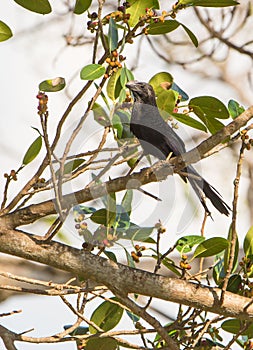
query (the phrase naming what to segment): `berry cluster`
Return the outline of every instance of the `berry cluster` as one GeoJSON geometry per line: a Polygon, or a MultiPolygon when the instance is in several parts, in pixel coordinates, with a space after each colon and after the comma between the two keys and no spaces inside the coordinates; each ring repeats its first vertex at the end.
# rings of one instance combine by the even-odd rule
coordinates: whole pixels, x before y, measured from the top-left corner
{"type": "Polygon", "coordinates": [[[45,178],[39,178],[35,184],[34,183],[33,187],[35,190],[38,189],[46,187],[46,182],[45,178]]]}
{"type": "Polygon", "coordinates": [[[191,265],[188,263],[187,259],[188,259],[187,255],[183,254],[181,257],[180,266],[181,269],[185,270],[189,270],[191,269],[191,265]]]}
{"type": "Polygon", "coordinates": [[[144,246],[140,246],[137,244],[134,246],[135,250],[136,251],[132,251],[131,254],[132,257],[135,262],[138,263],[140,261],[140,257],[142,257],[142,251],[146,250],[146,247],[144,246]]]}
{"type": "Polygon", "coordinates": [[[125,13],[126,9],[130,7],[130,3],[129,2],[125,2],[122,4],[123,5],[118,7],[118,11],[120,11],[124,13],[125,13]]]}
{"type": "Polygon", "coordinates": [[[160,221],[159,222],[155,224],[155,228],[157,229],[158,234],[162,234],[166,232],[166,228],[164,227],[160,221]]]}
{"type": "Polygon", "coordinates": [[[82,244],[83,249],[91,251],[92,250],[96,247],[100,249],[102,249],[106,247],[110,247],[114,245],[114,242],[118,240],[118,238],[114,233],[114,232],[113,228],[109,228],[103,225],[100,225],[93,234],[88,230],[88,223],[87,225],[85,214],[81,211],[83,210],[74,210],[75,229],[76,229],[79,235],[83,237],[85,242],[82,244]]]}
{"type": "Polygon", "coordinates": [[[118,50],[115,50],[111,52],[110,56],[106,58],[106,64],[107,62],[110,68],[104,76],[107,79],[112,73],[116,73],[118,69],[122,68],[122,63],[120,63],[126,59],[127,58],[122,55],[119,55],[117,51],[118,50]]]}
{"type": "Polygon", "coordinates": [[[4,177],[10,181],[11,180],[17,181],[17,174],[15,170],[11,170],[10,173],[11,174],[4,173],[4,177]]]}
{"type": "Polygon", "coordinates": [[[118,56],[118,52],[115,50],[111,53],[111,57],[108,57],[106,60],[107,63],[113,68],[121,68],[122,66],[121,61],[122,61],[126,58],[121,55],[118,56]]]}
{"type": "Polygon", "coordinates": [[[251,139],[247,133],[247,130],[242,130],[241,133],[241,139],[243,142],[246,149],[249,150],[251,149],[251,146],[253,146],[253,139],[251,139]]]}
{"type": "Polygon", "coordinates": [[[92,12],[94,13],[88,14],[88,16],[90,19],[87,23],[87,29],[92,33],[97,29],[98,25],[98,20],[97,22],[98,14],[96,12],[92,12]]]}
{"type": "Polygon", "coordinates": [[[36,97],[39,101],[38,110],[38,114],[40,115],[44,114],[46,116],[48,115],[47,106],[48,100],[48,96],[43,92],[39,92],[36,97]]]}
{"type": "Polygon", "coordinates": [[[243,278],[239,287],[239,290],[241,290],[240,294],[242,294],[246,297],[252,298],[253,296],[253,283],[249,278],[249,276],[251,276],[253,264],[253,262],[252,258],[244,256],[240,262],[239,261],[239,266],[242,268],[243,274],[242,276],[243,278]]]}

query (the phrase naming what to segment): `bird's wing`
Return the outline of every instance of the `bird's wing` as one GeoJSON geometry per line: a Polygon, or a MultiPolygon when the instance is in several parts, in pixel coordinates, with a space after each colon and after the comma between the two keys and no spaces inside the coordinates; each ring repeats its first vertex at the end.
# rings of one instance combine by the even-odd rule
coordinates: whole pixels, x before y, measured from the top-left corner
{"type": "Polygon", "coordinates": [[[133,108],[131,120],[130,129],[139,140],[146,154],[151,154],[155,156],[160,159],[166,159],[169,154],[171,153],[176,156],[181,154],[185,152],[185,148],[184,144],[182,140],[177,134],[164,120],[161,116],[157,107],[147,104],[135,103],[133,108]]]}

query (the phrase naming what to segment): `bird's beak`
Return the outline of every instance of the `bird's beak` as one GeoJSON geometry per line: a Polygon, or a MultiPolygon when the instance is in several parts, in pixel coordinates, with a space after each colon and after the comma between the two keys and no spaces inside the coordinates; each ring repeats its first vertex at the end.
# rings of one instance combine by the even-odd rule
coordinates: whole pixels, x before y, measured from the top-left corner
{"type": "Polygon", "coordinates": [[[128,88],[128,89],[132,91],[136,90],[136,83],[139,81],[135,80],[133,80],[128,82],[124,85],[128,88]]]}

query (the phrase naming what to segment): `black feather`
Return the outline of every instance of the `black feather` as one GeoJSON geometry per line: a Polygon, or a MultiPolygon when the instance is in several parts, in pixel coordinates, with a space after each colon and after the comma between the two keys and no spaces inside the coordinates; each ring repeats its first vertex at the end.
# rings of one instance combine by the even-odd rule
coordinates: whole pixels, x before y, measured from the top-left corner
{"type": "MultiPolygon", "coordinates": [[[[178,135],[164,120],[161,116],[157,107],[155,95],[154,91],[151,85],[143,82],[131,81],[125,85],[132,91],[134,98],[134,103],[131,116],[130,129],[139,140],[145,154],[153,155],[159,159],[164,160],[171,154],[174,156],[180,155],[186,152],[185,145],[183,141],[178,135]]],[[[210,215],[210,212],[205,201],[205,197],[209,198],[216,209],[222,214],[229,215],[230,208],[223,200],[217,190],[201,177],[192,166],[189,166],[181,171],[187,175],[181,175],[181,176],[185,182],[188,180],[201,202],[206,212],[210,215]]]]}

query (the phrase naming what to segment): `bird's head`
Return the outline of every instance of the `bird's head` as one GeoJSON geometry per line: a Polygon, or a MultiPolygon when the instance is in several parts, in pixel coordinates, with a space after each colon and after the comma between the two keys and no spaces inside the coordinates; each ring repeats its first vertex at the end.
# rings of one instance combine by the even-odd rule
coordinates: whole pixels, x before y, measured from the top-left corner
{"type": "Polygon", "coordinates": [[[135,80],[131,81],[129,81],[126,85],[126,86],[132,93],[134,97],[135,102],[140,103],[150,104],[151,105],[156,106],[155,92],[154,92],[153,88],[150,84],[143,82],[139,82],[135,80]]]}

